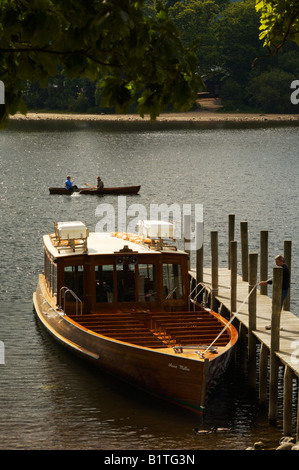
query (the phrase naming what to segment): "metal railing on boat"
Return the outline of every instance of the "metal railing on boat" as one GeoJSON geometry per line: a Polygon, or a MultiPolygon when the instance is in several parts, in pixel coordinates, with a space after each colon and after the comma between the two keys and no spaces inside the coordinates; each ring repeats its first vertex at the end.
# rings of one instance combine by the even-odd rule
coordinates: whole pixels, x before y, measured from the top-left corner
{"type": "MultiPolygon", "coordinates": [[[[204,296],[202,304],[204,307],[207,303],[207,298],[211,293],[211,288],[201,282],[198,282],[195,287],[191,290],[191,288],[190,287],[189,299],[188,297],[189,303],[189,310],[191,310],[191,302],[193,305],[193,310],[195,310],[195,307],[197,303],[197,300],[196,300],[201,293],[204,292],[204,296]],[[195,291],[196,292],[199,287],[201,287],[201,289],[196,293],[195,297],[191,298],[191,297],[195,291]]],[[[190,283],[191,284],[192,280],[190,283]]]]}
{"type": "Polygon", "coordinates": [[[80,298],[69,288],[65,286],[63,286],[60,288],[59,295],[59,304],[61,307],[61,303],[62,293],[64,290],[63,303],[63,310],[65,313],[65,298],[67,293],[70,293],[74,298],[76,302],[76,314],[78,314],[78,303],[80,304],[80,308],[81,314],[82,316],[82,302],[80,298]]]}

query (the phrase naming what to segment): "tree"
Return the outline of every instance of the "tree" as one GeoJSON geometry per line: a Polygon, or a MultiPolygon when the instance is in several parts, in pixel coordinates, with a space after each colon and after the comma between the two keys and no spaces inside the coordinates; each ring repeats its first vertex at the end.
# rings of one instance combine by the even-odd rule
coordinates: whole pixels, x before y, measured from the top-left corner
{"type": "Polygon", "coordinates": [[[255,0],[247,0],[240,2],[232,3],[225,9],[215,25],[215,35],[217,39],[217,47],[219,54],[219,65],[232,80],[245,84],[252,67],[253,61],[259,53],[262,48],[258,37],[259,17],[255,9],[255,0]]]}
{"type": "Polygon", "coordinates": [[[176,2],[174,6],[168,10],[171,16],[175,25],[180,32],[183,44],[186,46],[191,44],[197,40],[197,55],[201,73],[207,73],[214,66],[218,56],[214,34],[212,26],[220,12],[220,6],[213,0],[189,0],[182,2],[176,2]]]}
{"type": "Polygon", "coordinates": [[[289,39],[299,45],[299,0],[257,0],[256,5],[256,9],[261,16],[260,19],[260,39],[264,39],[264,46],[268,48],[270,54],[273,54],[283,47],[288,38],[289,39]]]}
{"type": "Polygon", "coordinates": [[[200,80],[196,73],[197,61],[195,53],[191,50],[183,47],[176,29],[168,17],[166,8],[158,4],[156,16],[151,18],[145,18],[142,13],[143,0],[90,0],[86,2],[82,0],[12,0],[1,0],[0,19],[0,79],[5,83],[5,105],[1,105],[0,114],[0,123],[5,122],[10,114],[14,114],[18,111],[27,112],[22,96],[25,81],[38,82],[43,86],[47,86],[49,78],[57,75],[59,67],[68,78],[86,77],[93,81],[101,77],[102,95],[102,105],[109,107],[116,106],[116,111],[126,111],[131,103],[136,102],[138,111],[141,116],[149,113],[153,120],[169,103],[173,104],[175,110],[188,110],[195,100],[200,80]]]}
{"type": "Polygon", "coordinates": [[[273,68],[253,78],[250,83],[247,90],[248,98],[249,103],[261,111],[271,113],[294,113],[294,107],[291,102],[290,97],[291,92],[290,89],[290,84],[297,77],[293,74],[277,68],[273,68]]]}

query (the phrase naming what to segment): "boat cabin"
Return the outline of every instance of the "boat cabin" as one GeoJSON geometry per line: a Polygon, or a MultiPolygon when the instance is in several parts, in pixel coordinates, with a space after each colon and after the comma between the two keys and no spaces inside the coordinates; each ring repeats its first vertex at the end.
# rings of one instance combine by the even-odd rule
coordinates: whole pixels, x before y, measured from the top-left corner
{"type": "Polygon", "coordinates": [[[68,314],[82,314],[106,312],[135,311],[176,311],[188,309],[189,282],[188,273],[188,254],[177,249],[170,242],[174,235],[172,224],[156,223],[142,224],[138,235],[123,233],[90,233],[83,222],[74,222],[54,223],[54,233],[44,236],[44,274],[49,298],[52,304],[58,305],[68,314]],[[165,234],[171,237],[166,240],[165,234]],[[153,227],[157,229],[155,234],[153,227]]]}

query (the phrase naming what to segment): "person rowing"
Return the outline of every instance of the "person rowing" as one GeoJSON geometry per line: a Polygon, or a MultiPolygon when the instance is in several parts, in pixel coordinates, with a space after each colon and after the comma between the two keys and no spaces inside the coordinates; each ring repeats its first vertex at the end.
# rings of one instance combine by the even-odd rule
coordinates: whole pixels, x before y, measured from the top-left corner
{"type": "Polygon", "coordinates": [[[72,191],[78,189],[76,185],[75,186],[71,180],[71,177],[72,176],[68,175],[66,180],[65,183],[65,189],[70,190],[68,191],[72,191]]]}
{"type": "Polygon", "coordinates": [[[104,188],[104,184],[99,175],[97,178],[97,190],[102,190],[104,188]]]}

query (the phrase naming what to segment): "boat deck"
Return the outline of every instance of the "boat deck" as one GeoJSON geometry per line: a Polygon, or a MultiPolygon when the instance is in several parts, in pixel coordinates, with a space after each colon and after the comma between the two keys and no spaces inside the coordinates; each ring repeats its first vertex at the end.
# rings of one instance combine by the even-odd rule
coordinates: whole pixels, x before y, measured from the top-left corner
{"type": "MultiPolygon", "coordinates": [[[[114,339],[141,346],[155,349],[181,347],[190,347],[209,346],[215,338],[223,329],[223,323],[208,312],[202,311],[196,312],[173,312],[169,313],[165,312],[145,313],[141,312],[131,313],[124,312],[107,314],[108,313],[102,313],[79,315],[69,315],[70,319],[91,331],[114,339]]],[[[225,347],[230,340],[229,332],[225,330],[213,345],[217,347],[225,347]]]]}

